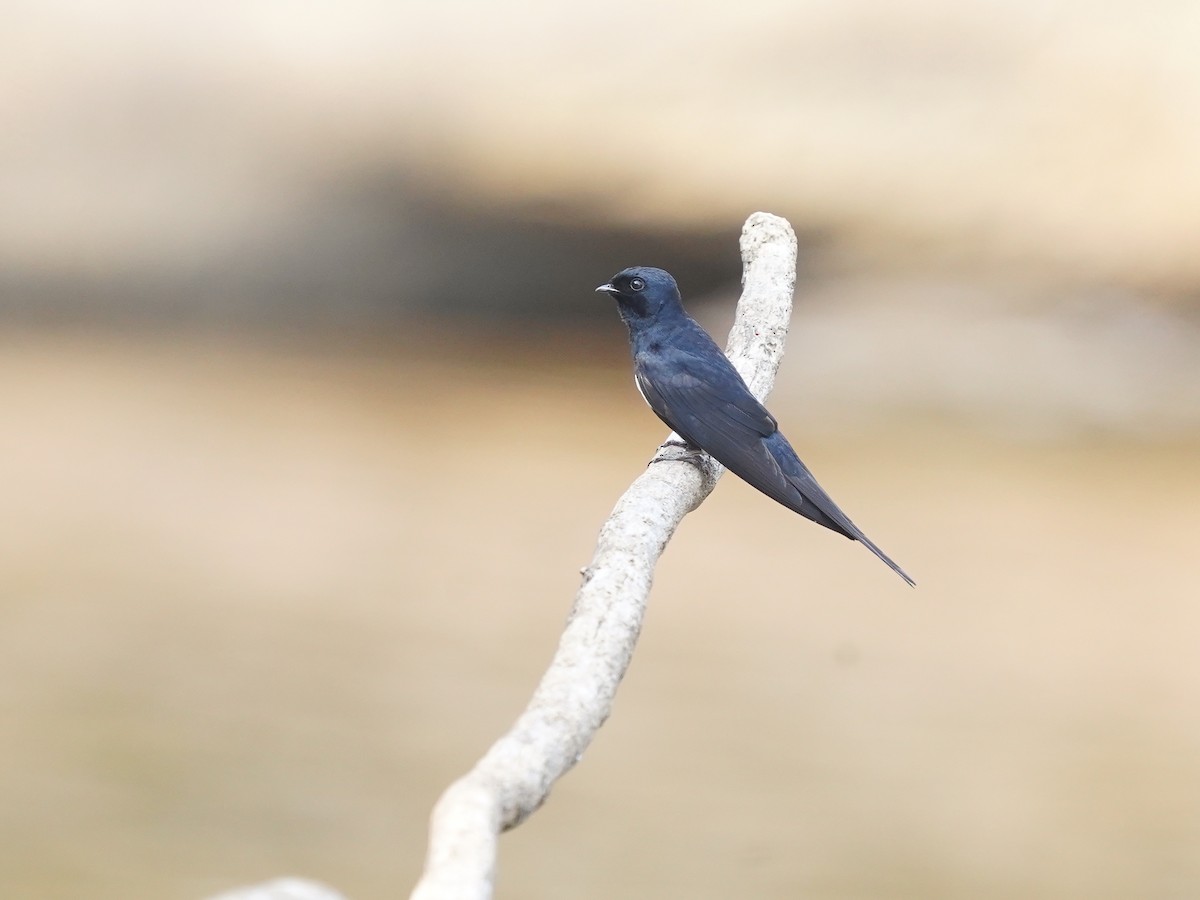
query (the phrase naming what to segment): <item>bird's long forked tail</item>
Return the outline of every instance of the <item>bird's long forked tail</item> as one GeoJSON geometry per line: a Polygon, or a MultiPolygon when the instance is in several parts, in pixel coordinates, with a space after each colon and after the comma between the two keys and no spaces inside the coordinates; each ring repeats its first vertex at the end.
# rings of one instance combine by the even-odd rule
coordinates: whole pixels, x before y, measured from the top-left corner
{"type": "Polygon", "coordinates": [[[914,580],[896,563],[885,553],[859,530],[856,527],[852,536],[866,547],[890,568],[909,584],[908,585],[915,588],[916,584],[914,580]]]}
{"type": "Polygon", "coordinates": [[[784,475],[796,490],[801,501],[799,506],[788,504],[792,508],[821,525],[861,543],[912,587],[916,586],[915,581],[896,563],[864,534],[837,505],[821,487],[807,468],[794,454],[787,462],[791,470],[784,475]]]}

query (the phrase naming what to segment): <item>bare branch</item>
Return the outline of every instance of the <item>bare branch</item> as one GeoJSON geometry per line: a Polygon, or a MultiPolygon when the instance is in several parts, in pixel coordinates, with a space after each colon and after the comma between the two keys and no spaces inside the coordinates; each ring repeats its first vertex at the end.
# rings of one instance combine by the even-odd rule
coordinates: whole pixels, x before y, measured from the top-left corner
{"type": "MultiPolygon", "coordinates": [[[[447,789],[433,809],[425,871],[412,896],[416,900],[483,900],[492,896],[499,833],[519,824],[544,802],[554,782],[575,765],[609,714],[615,692],[629,664],[642,623],[656,563],[682,518],[708,497],[723,469],[706,454],[688,448],[673,434],[656,452],[646,471],[626,490],[601,530],[595,555],[587,568],[556,653],[524,713],[470,771],[447,789]]],[[[771,391],[782,355],[791,314],[797,247],[794,233],[785,219],[757,212],[748,219],[742,232],[743,292],[726,352],[760,400],[771,391]]]]}

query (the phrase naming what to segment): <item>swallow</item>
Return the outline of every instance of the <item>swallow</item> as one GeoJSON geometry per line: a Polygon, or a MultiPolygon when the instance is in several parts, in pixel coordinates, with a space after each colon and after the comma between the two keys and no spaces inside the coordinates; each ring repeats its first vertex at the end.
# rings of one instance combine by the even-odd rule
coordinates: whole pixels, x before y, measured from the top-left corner
{"type": "Polygon", "coordinates": [[[916,583],[851,521],[819,484],[782,433],[770,412],[757,400],[735,368],[705,330],[684,309],[676,281],[667,271],[651,267],[630,267],[595,289],[616,299],[620,317],[628,328],[637,387],[652,411],[688,444],[704,451],[744,481],[777,502],[824,527],[863,544],[912,587],[916,583]]]}

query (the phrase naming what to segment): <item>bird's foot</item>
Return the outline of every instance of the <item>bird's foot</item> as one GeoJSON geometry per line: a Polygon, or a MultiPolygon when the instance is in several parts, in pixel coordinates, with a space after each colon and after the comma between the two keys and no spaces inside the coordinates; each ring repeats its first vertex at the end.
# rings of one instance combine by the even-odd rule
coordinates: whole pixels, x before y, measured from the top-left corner
{"type": "Polygon", "coordinates": [[[663,443],[648,465],[668,461],[679,461],[688,463],[694,466],[703,474],[707,475],[709,471],[709,457],[700,449],[677,437],[672,437],[663,443]]]}

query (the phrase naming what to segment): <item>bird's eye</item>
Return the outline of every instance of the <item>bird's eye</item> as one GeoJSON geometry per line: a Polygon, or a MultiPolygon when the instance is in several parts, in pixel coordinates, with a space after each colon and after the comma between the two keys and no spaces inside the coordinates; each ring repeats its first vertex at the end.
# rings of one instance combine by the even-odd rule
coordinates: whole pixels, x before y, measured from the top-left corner
{"type": "Polygon", "coordinates": [[[637,292],[643,291],[646,285],[644,280],[639,277],[635,277],[629,280],[629,287],[632,291],[637,292]]]}

